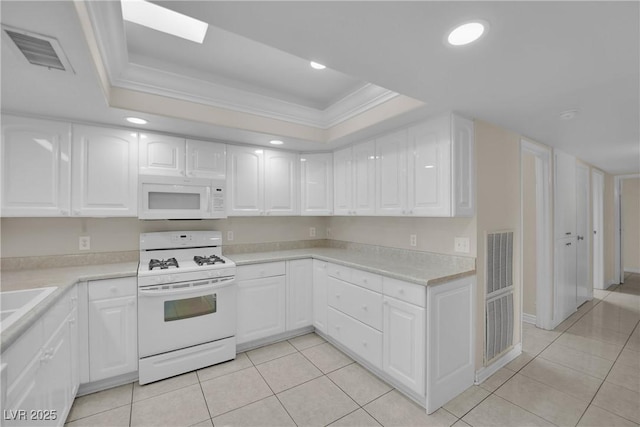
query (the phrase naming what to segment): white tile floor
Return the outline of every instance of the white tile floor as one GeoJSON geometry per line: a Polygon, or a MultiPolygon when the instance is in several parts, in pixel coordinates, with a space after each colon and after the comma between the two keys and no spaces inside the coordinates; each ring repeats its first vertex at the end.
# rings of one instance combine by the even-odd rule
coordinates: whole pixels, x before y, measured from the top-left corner
{"type": "Polygon", "coordinates": [[[77,398],[67,419],[68,426],[325,426],[538,426],[639,426],[640,419],[640,275],[630,275],[624,284],[613,291],[596,291],[594,300],[584,305],[554,331],[543,331],[525,323],[523,334],[523,354],[479,386],[473,386],[430,416],[391,387],[369,373],[314,333],[241,354],[233,361],[144,386],[135,383],[77,398]]]}

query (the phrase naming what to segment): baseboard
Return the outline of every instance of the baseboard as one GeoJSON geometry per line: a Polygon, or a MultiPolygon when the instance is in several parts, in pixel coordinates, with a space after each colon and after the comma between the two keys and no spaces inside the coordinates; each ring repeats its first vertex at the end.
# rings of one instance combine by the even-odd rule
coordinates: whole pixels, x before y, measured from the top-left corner
{"type": "Polygon", "coordinates": [[[127,374],[120,375],[115,377],[84,384],[80,384],[76,397],[77,397],[89,394],[119,386],[133,382],[138,380],[138,371],[127,374]]]}
{"type": "Polygon", "coordinates": [[[255,340],[236,345],[236,352],[239,353],[247,351],[267,345],[272,344],[306,334],[314,331],[314,326],[307,326],[299,329],[288,331],[268,337],[255,340]]]}
{"type": "Polygon", "coordinates": [[[522,321],[526,323],[535,325],[537,320],[536,316],[531,314],[523,313],[522,316],[522,321]]]}
{"type": "Polygon", "coordinates": [[[522,352],[522,343],[518,343],[509,351],[499,358],[494,362],[490,365],[482,368],[476,372],[474,384],[478,385],[485,381],[488,378],[519,356],[522,352]]]}
{"type": "Polygon", "coordinates": [[[624,271],[624,273],[631,273],[640,274],[640,268],[626,268],[625,266],[624,271]]]}

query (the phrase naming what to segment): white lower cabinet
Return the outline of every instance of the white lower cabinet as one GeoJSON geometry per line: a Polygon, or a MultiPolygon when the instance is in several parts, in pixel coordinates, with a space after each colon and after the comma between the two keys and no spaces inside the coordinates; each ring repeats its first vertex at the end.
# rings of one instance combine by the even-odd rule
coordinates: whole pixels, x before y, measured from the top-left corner
{"type": "Polygon", "coordinates": [[[286,330],[293,330],[313,325],[313,260],[307,259],[297,260],[288,261],[286,266],[287,272],[286,280],[287,286],[287,305],[286,330]]]}
{"type": "Polygon", "coordinates": [[[425,309],[396,299],[385,296],[383,304],[383,370],[397,380],[412,390],[423,395],[425,391],[425,309]]]}
{"type": "Polygon", "coordinates": [[[285,332],[286,328],[286,270],[284,262],[257,264],[237,267],[238,305],[236,343],[241,344],[285,332]]]}
{"type": "Polygon", "coordinates": [[[2,425],[7,426],[21,425],[28,426],[55,426],[64,424],[76,394],[78,385],[78,342],[77,327],[76,290],[75,286],[48,311],[2,354],[4,388],[7,392],[2,401],[3,411],[2,425]]]}
{"type": "Polygon", "coordinates": [[[137,371],[138,367],[137,334],[137,282],[135,276],[130,278],[112,279],[93,281],[88,283],[89,313],[89,380],[93,382],[137,371]]]}

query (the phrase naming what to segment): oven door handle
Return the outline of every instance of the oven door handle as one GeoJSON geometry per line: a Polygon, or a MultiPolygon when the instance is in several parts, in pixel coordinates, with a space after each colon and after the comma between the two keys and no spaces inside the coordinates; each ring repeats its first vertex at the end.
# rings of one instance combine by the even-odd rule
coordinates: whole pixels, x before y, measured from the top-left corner
{"type": "Polygon", "coordinates": [[[219,282],[212,285],[207,286],[185,287],[167,290],[143,289],[142,288],[138,290],[139,295],[146,296],[158,296],[181,295],[195,293],[207,292],[228,286],[232,283],[234,279],[224,279],[224,283],[222,280],[219,282]]]}

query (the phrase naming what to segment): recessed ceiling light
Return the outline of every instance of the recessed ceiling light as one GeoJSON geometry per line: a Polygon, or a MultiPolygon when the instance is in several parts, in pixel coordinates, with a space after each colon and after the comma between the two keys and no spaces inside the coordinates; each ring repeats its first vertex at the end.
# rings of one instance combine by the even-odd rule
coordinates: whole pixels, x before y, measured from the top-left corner
{"type": "Polygon", "coordinates": [[[133,117],[126,117],[126,120],[131,123],[135,124],[139,124],[141,125],[146,124],[149,122],[146,120],[141,118],[133,117]]]}
{"type": "Polygon", "coordinates": [[[144,0],[121,0],[122,14],[124,20],[131,22],[159,31],[195,42],[199,43],[203,43],[208,27],[207,23],[144,0]]]}
{"type": "Polygon", "coordinates": [[[326,66],[322,64],[312,61],[311,60],[310,65],[311,67],[318,70],[322,70],[326,68],[326,66]]]}
{"type": "Polygon", "coordinates": [[[458,26],[451,30],[447,38],[447,42],[451,45],[456,46],[462,46],[473,42],[479,39],[482,35],[486,33],[486,29],[488,28],[488,24],[484,21],[473,21],[458,26]]]}
{"type": "Polygon", "coordinates": [[[279,140],[271,140],[270,143],[274,145],[282,145],[283,143],[283,141],[279,140]]]}

